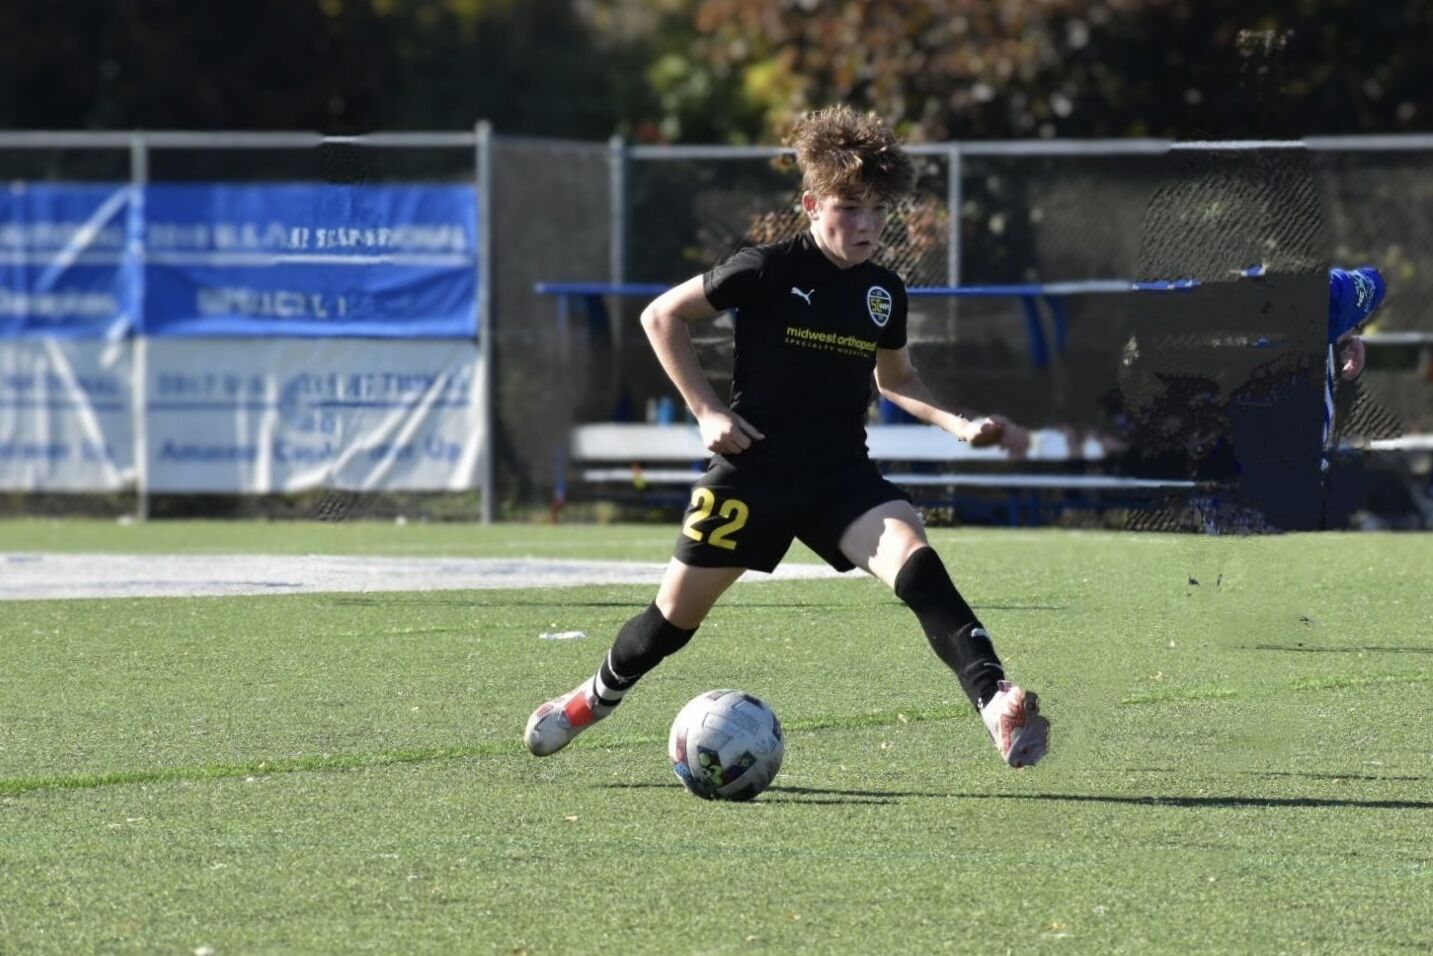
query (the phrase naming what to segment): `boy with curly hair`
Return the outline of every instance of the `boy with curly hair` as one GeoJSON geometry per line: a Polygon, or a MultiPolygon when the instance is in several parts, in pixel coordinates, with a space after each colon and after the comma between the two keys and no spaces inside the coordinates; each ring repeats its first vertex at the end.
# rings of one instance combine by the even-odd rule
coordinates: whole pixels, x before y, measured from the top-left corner
{"type": "Polygon", "coordinates": [[[989,636],[930,546],[919,515],[906,495],[882,476],[867,454],[865,426],[872,373],[880,394],[917,418],[975,446],[1001,445],[1017,452],[1029,441],[1024,430],[999,416],[970,419],[938,403],[912,365],[906,343],[907,295],[899,276],[872,261],[893,206],[914,191],[917,170],[892,130],[879,117],[839,105],[807,114],[795,126],[791,140],[803,178],[801,203],[811,228],[794,239],[744,249],[708,271],[667,290],[644,310],[641,323],[665,372],[691,409],[712,460],[693,490],[676,548],[653,603],[623,626],[598,671],[575,689],[538,707],[527,724],[524,741],[534,755],[551,755],[614,709],[642,676],[688,643],[719,597],[748,569],[771,572],[797,538],[840,572],[858,567],[885,583],[915,613],[935,653],[948,665],[982,718],[1003,760],[1013,767],[1032,765],[1046,753],[1049,723],[1039,714],[1037,696],[1007,681],[989,636]],[[728,310],[735,310],[735,356],[730,403],[722,402],[701,370],[688,327],[728,310]]]}

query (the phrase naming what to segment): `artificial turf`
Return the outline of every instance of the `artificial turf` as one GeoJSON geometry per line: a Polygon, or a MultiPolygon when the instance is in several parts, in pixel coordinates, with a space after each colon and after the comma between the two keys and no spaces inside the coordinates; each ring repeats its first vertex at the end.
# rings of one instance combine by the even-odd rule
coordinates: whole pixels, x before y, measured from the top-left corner
{"type": "MultiPolygon", "coordinates": [[[[1029,771],[1004,769],[958,687],[927,647],[910,612],[867,578],[740,584],[727,595],[689,648],[650,675],[614,716],[553,758],[527,756],[519,734],[530,709],[591,671],[618,625],[652,599],[646,586],[0,603],[0,952],[732,952],[968,953],[1419,952],[1433,948],[1433,730],[1432,537],[1371,534],[1239,538],[974,530],[934,532],[933,540],[992,633],[1013,677],[1037,691],[1053,726],[1051,756],[1029,771]],[[667,723],[692,695],[719,686],[744,687],[771,703],[788,731],[786,763],[774,786],[751,805],[708,804],[685,793],[664,758],[667,723]],[[588,640],[541,641],[539,633],[577,628],[588,640]]],[[[3,551],[226,552],[661,558],[673,542],[674,528],[369,525],[0,523],[3,551]]]]}

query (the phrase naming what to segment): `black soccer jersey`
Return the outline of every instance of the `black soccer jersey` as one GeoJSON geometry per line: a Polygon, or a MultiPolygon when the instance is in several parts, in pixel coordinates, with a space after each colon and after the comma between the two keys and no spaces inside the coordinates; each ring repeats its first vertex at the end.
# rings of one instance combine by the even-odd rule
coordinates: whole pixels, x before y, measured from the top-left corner
{"type": "Polygon", "coordinates": [[[843,460],[865,455],[865,424],[877,348],[896,349],[906,344],[907,298],[904,283],[893,271],[869,262],[842,270],[823,255],[808,232],[794,239],[744,249],[703,275],[705,296],[715,309],[735,309],[735,348],[731,408],[767,435],[739,458],[749,456],[797,465],[843,460]]]}

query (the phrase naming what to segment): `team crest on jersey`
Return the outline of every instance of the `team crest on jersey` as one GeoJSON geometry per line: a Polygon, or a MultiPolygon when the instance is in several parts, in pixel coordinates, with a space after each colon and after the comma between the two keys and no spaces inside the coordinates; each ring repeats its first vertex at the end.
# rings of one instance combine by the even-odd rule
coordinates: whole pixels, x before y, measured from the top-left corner
{"type": "Polygon", "coordinates": [[[893,300],[891,294],[881,286],[873,286],[868,289],[866,296],[866,303],[871,320],[879,327],[884,327],[889,320],[893,306],[893,300]]]}

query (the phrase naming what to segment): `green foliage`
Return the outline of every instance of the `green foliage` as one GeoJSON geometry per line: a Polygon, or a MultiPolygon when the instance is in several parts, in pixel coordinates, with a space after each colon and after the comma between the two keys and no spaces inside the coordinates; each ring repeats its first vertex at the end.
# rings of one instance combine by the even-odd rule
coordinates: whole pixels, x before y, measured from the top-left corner
{"type": "Polygon", "coordinates": [[[1003,0],[999,5],[943,0],[914,4],[816,3],[797,0],[692,0],[688,5],[697,36],[664,31],[659,20],[646,23],[658,50],[680,49],[697,61],[693,69],[742,76],[741,100],[758,108],[761,126],[752,127],[748,108],[720,116],[719,138],[744,139],[785,128],[800,111],[842,100],[874,109],[922,139],[1153,135],[1181,138],[1275,137],[1423,128],[1428,123],[1427,66],[1414,63],[1414,51],[1433,25],[1433,3],[1415,0],[1378,5],[1277,0],[1257,8],[1179,0],[1003,0]]]}
{"type": "Polygon", "coordinates": [[[627,47],[603,48],[569,0],[230,0],[191,4],[141,0],[131,3],[95,4],[78,0],[17,0],[0,8],[0,127],[57,128],[313,129],[333,133],[416,128],[465,129],[484,117],[504,131],[599,139],[649,108],[641,61],[627,47]]]}
{"type": "Polygon", "coordinates": [[[226,0],[194,5],[155,0],[100,4],[78,0],[14,0],[0,6],[0,128],[311,128],[333,133],[385,128],[466,128],[482,117],[508,132],[599,139],[618,131],[639,140],[771,142],[799,111],[841,100],[880,111],[917,139],[1153,135],[1197,138],[1398,131],[1427,128],[1433,61],[1423,56],[1433,25],[1431,0],[1368,3],[1272,0],[1257,7],[1181,0],[932,0],[920,3],[824,3],[788,0],[226,0]]]}

